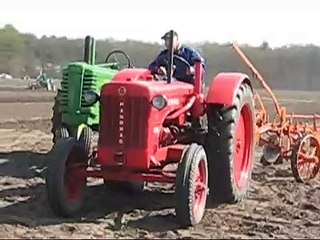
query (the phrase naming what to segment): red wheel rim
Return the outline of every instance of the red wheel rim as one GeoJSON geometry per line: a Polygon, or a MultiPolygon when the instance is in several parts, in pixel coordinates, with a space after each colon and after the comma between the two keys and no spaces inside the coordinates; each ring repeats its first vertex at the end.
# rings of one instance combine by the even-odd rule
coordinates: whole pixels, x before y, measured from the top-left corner
{"type": "Polygon", "coordinates": [[[317,175],[319,171],[320,167],[320,147],[318,142],[316,138],[310,135],[307,135],[301,142],[298,151],[296,168],[297,166],[297,172],[301,180],[305,181],[308,180],[314,179],[317,175]]]}
{"type": "Polygon", "coordinates": [[[234,148],[235,155],[233,165],[233,170],[235,182],[237,187],[241,189],[246,186],[249,179],[250,172],[252,167],[253,160],[252,157],[253,133],[253,129],[252,114],[249,107],[246,104],[242,109],[236,126],[235,143],[234,148]]]}
{"type": "Polygon", "coordinates": [[[82,198],[83,192],[83,183],[85,179],[81,176],[81,172],[79,168],[79,167],[76,166],[79,161],[78,155],[75,148],[70,153],[66,162],[64,177],[64,187],[66,199],[69,202],[74,202],[82,198]]]}
{"type": "Polygon", "coordinates": [[[207,192],[207,171],[206,164],[204,159],[201,159],[198,164],[198,167],[196,173],[195,171],[194,180],[194,196],[193,209],[193,213],[195,217],[195,219],[200,219],[202,216],[205,208],[207,192]]]}

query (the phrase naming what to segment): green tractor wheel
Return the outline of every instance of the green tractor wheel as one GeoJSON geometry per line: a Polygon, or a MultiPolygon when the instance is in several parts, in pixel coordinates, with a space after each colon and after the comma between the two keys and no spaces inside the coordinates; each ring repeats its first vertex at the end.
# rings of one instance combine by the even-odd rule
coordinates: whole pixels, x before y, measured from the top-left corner
{"type": "Polygon", "coordinates": [[[78,128],[78,140],[82,143],[86,153],[89,158],[92,156],[93,150],[93,133],[92,129],[88,126],[84,124],[81,124],[78,128]]]}
{"type": "Polygon", "coordinates": [[[60,127],[56,129],[55,132],[54,140],[56,143],[57,139],[65,138],[68,138],[69,137],[69,133],[67,128],[63,127],[60,127]]]}
{"type": "Polygon", "coordinates": [[[53,135],[53,143],[56,143],[57,139],[65,138],[69,137],[69,133],[68,129],[64,126],[63,125],[61,119],[62,119],[62,115],[59,110],[59,100],[58,98],[60,94],[60,93],[59,89],[58,92],[54,100],[54,105],[52,109],[53,113],[51,120],[52,125],[51,132],[53,135]]]}

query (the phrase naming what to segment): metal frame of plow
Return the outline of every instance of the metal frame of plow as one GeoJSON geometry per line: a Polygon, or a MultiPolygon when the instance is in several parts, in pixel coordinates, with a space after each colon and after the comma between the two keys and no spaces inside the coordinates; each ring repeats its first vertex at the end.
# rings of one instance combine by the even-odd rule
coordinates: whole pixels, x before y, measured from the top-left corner
{"type": "Polygon", "coordinates": [[[260,96],[256,91],[254,94],[255,103],[256,107],[255,111],[256,119],[256,138],[260,147],[263,147],[263,153],[261,159],[262,165],[279,164],[283,162],[283,160],[290,160],[292,173],[298,182],[306,182],[316,178],[319,174],[320,164],[320,129],[317,125],[317,120],[320,120],[320,115],[316,114],[305,115],[292,113],[288,114],[286,108],[280,105],[275,95],[262,76],[254,66],[236,43],[232,43],[232,47],[238,54],[242,60],[252,72],[254,79],[258,80],[264,90],[266,90],[272,99],[276,114],[272,122],[270,121],[270,117],[260,96]],[[311,120],[313,124],[308,124],[305,120],[311,120]]]}

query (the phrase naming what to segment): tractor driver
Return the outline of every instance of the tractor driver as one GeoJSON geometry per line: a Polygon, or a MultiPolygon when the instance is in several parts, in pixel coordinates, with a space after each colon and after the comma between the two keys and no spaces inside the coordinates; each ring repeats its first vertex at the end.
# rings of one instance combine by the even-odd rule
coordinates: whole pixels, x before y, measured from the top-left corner
{"type": "MultiPolygon", "coordinates": [[[[173,72],[173,77],[180,81],[188,83],[194,84],[194,65],[197,59],[202,62],[202,79],[204,76],[206,67],[204,58],[194,49],[183,44],[179,40],[177,32],[173,31],[173,50],[174,54],[182,58],[187,61],[191,66],[186,69],[186,64],[180,60],[173,58],[174,69],[173,72]]],[[[162,37],[165,42],[166,49],[160,52],[160,53],[154,61],[149,64],[148,68],[152,74],[166,75],[166,67],[169,60],[168,59],[169,44],[170,32],[166,32],[162,37]]]]}

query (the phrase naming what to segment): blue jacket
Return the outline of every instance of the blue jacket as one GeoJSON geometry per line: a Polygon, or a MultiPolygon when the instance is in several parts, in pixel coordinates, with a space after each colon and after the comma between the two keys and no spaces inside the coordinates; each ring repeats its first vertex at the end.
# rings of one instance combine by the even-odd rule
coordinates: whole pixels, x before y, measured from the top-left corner
{"type": "MultiPolygon", "coordinates": [[[[178,51],[178,52],[174,53],[174,54],[179,56],[186,60],[192,67],[195,63],[197,59],[201,60],[202,64],[202,77],[204,77],[205,72],[206,68],[204,59],[195,49],[182,45],[178,51]]],[[[194,76],[192,75],[186,75],[185,70],[187,69],[186,68],[185,64],[181,63],[181,61],[176,59],[177,58],[173,58],[173,63],[176,67],[175,71],[173,73],[173,77],[177,79],[178,80],[193,84],[194,82],[194,76]]],[[[168,49],[164,49],[166,50],[161,51],[159,55],[157,57],[148,67],[148,68],[152,73],[156,73],[159,67],[162,66],[166,67],[168,62],[168,49]]]]}

